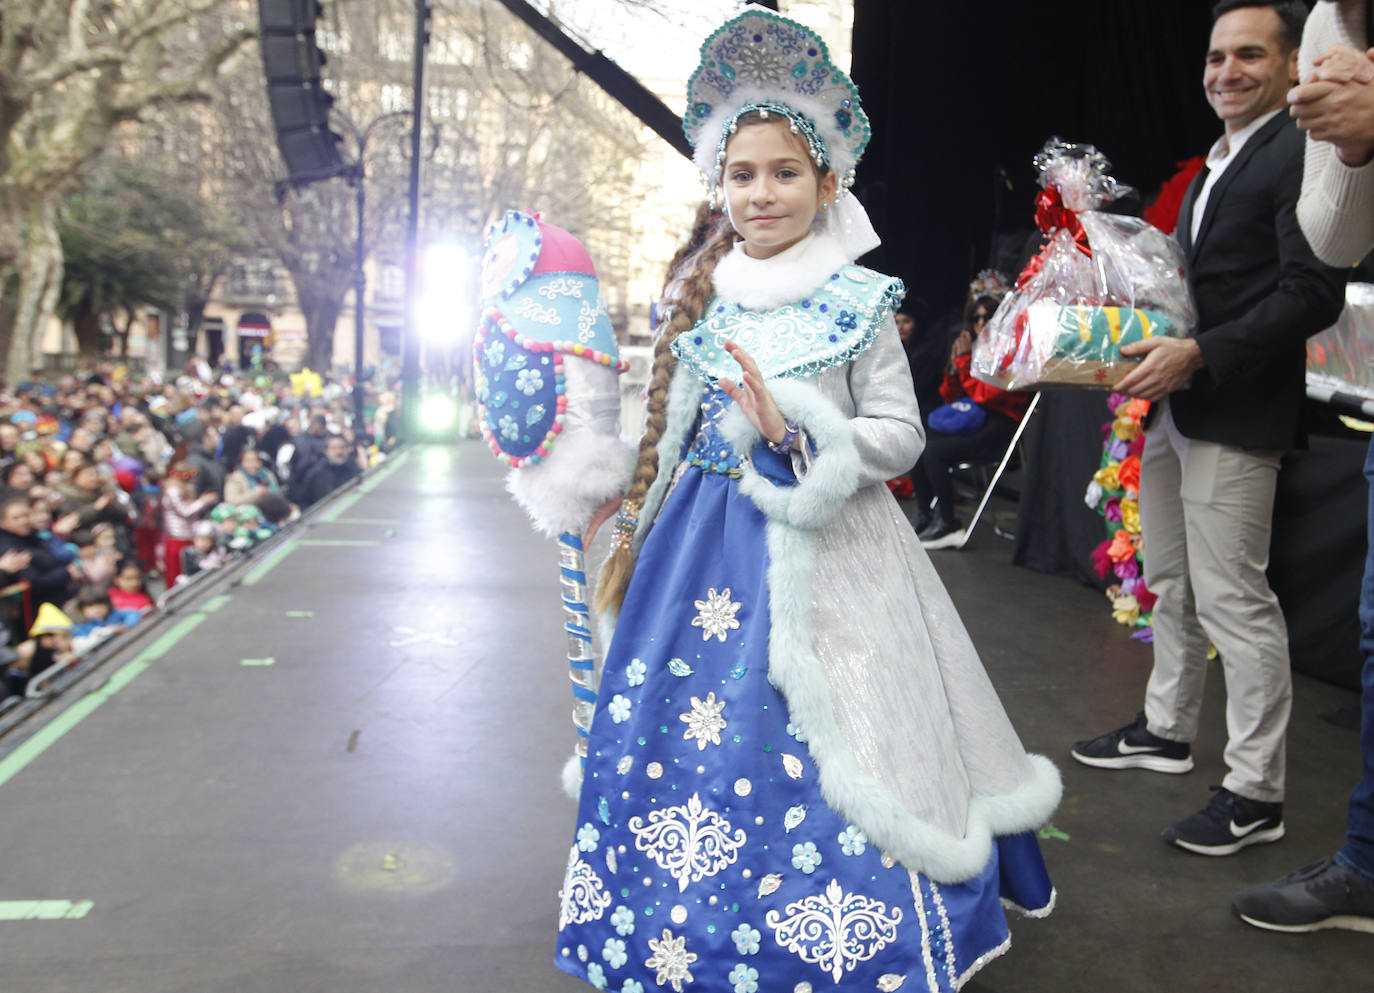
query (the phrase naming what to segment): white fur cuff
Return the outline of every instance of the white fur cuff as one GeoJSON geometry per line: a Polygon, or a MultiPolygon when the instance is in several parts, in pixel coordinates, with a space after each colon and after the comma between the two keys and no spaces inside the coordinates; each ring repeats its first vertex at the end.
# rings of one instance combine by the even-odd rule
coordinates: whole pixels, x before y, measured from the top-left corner
{"type": "Polygon", "coordinates": [[[538,531],[554,537],[565,532],[583,534],[597,508],[607,500],[624,492],[633,470],[636,449],[618,437],[576,429],[565,432],[555,444],[548,458],[538,464],[511,470],[507,477],[507,488],[530,517],[538,531]]]}
{"type": "MultiPolygon", "coordinates": [[[[860,463],[849,422],[842,412],[813,385],[798,380],[779,379],[768,382],[768,387],[783,415],[798,425],[816,444],[818,452],[808,471],[793,487],[778,487],[763,477],[746,460],[740,488],[770,519],[808,530],[818,529],[833,517],[858,488],[860,477],[860,463]]],[[[736,406],[724,417],[721,432],[738,453],[746,453],[763,438],[736,406]]]]}

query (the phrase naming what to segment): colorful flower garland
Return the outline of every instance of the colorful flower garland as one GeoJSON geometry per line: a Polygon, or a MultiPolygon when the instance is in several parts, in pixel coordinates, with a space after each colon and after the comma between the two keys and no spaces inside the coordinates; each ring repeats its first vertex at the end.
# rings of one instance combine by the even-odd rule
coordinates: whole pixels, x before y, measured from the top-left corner
{"type": "Polygon", "coordinates": [[[1150,406],[1147,402],[1112,392],[1106,401],[1115,418],[1103,426],[1104,440],[1101,464],[1087,488],[1084,499],[1087,506],[1103,516],[1108,537],[1092,551],[1092,563],[1097,574],[1104,579],[1113,574],[1119,581],[1108,587],[1105,594],[1112,605],[1113,616],[1119,623],[1136,628],[1131,638],[1148,643],[1153,641],[1151,613],[1157,597],[1147,589],[1142,573],[1142,542],[1139,513],[1140,454],[1144,447],[1143,422],[1150,406]]]}

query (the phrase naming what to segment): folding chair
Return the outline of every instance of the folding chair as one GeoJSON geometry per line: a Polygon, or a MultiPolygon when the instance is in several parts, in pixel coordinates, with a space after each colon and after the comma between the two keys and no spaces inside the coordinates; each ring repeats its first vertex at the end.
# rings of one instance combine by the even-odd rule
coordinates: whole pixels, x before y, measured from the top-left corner
{"type": "Polygon", "coordinates": [[[956,547],[963,548],[969,541],[984,510],[1013,455],[1025,429],[1038,404],[1041,395],[1038,390],[1033,396],[1019,423],[968,524],[964,529],[962,539],[956,547]]]}

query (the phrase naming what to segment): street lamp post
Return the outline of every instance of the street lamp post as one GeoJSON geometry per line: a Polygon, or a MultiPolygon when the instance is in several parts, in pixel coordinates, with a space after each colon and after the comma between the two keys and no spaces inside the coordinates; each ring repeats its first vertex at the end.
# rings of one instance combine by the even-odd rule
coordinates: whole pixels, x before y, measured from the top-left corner
{"type": "Polygon", "coordinates": [[[368,123],[365,128],[359,129],[347,113],[336,107],[333,111],[352,133],[357,149],[357,161],[351,165],[346,174],[355,188],[357,220],[355,242],[354,288],[355,300],[354,356],[355,362],[353,397],[355,436],[361,439],[366,432],[364,407],[365,391],[363,383],[365,298],[366,285],[365,264],[366,256],[365,223],[366,193],[366,147],[374,129],[384,121],[410,116],[410,110],[399,110],[381,114],[368,123]]]}

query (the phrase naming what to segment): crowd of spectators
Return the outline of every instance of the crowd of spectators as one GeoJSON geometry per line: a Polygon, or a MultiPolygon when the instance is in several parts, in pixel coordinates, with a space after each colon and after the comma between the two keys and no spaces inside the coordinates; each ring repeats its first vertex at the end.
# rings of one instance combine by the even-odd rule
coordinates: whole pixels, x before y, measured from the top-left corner
{"type": "Polygon", "coordinates": [[[199,362],[180,377],[135,381],[121,368],[102,367],[87,375],[23,382],[0,392],[0,700],[23,693],[29,681],[51,665],[80,655],[155,609],[160,596],[266,537],[364,470],[388,437],[396,405],[392,393],[369,398],[370,421],[361,432],[355,429],[351,393],[327,376],[307,386],[225,371],[214,376],[199,362]]]}

